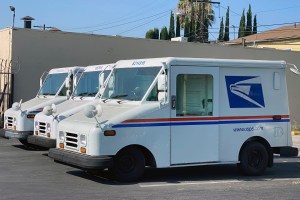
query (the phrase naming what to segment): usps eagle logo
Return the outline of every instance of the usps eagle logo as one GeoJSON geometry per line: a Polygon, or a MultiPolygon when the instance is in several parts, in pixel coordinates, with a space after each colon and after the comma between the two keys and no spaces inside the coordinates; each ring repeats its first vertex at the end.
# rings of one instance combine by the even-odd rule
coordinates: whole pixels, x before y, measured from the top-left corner
{"type": "Polygon", "coordinates": [[[264,108],[265,106],[264,98],[263,93],[261,81],[261,78],[258,76],[225,76],[227,91],[230,107],[231,108],[264,108]]]}

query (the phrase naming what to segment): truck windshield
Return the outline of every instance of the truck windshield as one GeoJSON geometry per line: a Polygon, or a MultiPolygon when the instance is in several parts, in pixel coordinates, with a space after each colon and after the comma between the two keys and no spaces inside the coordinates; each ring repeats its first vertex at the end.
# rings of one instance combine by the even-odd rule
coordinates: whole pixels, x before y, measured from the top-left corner
{"type": "Polygon", "coordinates": [[[162,67],[142,67],[140,68],[118,68],[114,70],[105,89],[102,99],[118,99],[127,100],[140,101],[143,97],[158,74],[162,67]]]}
{"type": "MultiPolygon", "coordinates": [[[[98,92],[99,90],[99,73],[100,75],[101,71],[91,71],[89,72],[84,72],[81,77],[79,81],[75,90],[74,91],[72,96],[94,97],[98,92]]],[[[107,78],[111,71],[110,70],[106,70],[102,73],[104,73],[104,81],[107,78]]]]}
{"type": "MultiPolygon", "coordinates": [[[[39,95],[55,95],[58,91],[64,82],[66,78],[68,75],[68,73],[60,73],[56,74],[48,74],[48,75],[41,88],[38,94],[39,95]]],[[[61,94],[64,96],[65,96],[65,94],[61,94]]]]}

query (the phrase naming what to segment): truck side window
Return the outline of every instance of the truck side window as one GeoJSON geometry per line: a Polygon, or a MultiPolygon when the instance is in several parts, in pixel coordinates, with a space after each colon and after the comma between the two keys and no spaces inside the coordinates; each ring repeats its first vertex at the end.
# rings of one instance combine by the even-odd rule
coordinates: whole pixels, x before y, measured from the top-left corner
{"type": "Polygon", "coordinates": [[[146,100],[149,101],[158,101],[158,93],[157,84],[156,84],[151,91],[146,100]]]}
{"type": "Polygon", "coordinates": [[[213,116],[213,76],[208,74],[178,74],[176,81],[176,109],[177,107],[176,114],[178,116],[213,116]]]}

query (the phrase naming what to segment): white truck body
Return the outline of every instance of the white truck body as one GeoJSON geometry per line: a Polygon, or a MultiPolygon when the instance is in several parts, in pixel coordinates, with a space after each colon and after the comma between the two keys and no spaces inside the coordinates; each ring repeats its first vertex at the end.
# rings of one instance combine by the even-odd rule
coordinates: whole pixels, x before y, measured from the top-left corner
{"type": "Polygon", "coordinates": [[[56,139],[57,125],[60,121],[78,112],[83,109],[87,104],[96,105],[99,101],[101,94],[101,84],[99,81],[103,74],[103,81],[108,77],[112,69],[113,64],[105,64],[103,65],[99,65],[87,66],[84,71],[81,75],[74,91],[69,99],[60,104],[55,107],[55,111],[50,115],[46,113],[41,112],[36,115],[34,119],[34,135],[28,137],[28,143],[39,146],[47,148],[51,148],[55,147],[56,143],[56,139]]]}
{"type": "Polygon", "coordinates": [[[79,67],[75,67],[57,68],[51,69],[43,82],[41,81],[41,87],[36,97],[30,100],[23,103],[14,103],[13,106],[4,113],[4,121],[5,137],[10,138],[16,138],[25,141],[27,137],[33,133],[34,127],[34,119],[35,115],[42,111],[45,106],[55,104],[59,104],[66,100],[67,100],[67,94],[68,90],[74,90],[75,84],[68,85],[71,87],[69,88],[66,87],[66,81],[70,81],[71,83],[71,79],[74,79],[73,83],[75,83],[78,78],[84,69],[84,67],[79,67]]]}
{"type": "Polygon", "coordinates": [[[285,70],[287,64],[283,61],[271,61],[215,59],[171,58],[154,58],[152,59],[126,60],[117,62],[103,94],[100,106],[80,112],[62,121],[58,125],[59,136],[57,140],[57,148],[49,150],[49,156],[58,161],[63,163],[85,169],[98,169],[109,168],[113,170],[117,179],[129,181],[141,177],[146,166],[156,167],[160,168],[199,165],[238,163],[246,174],[253,175],[259,175],[263,173],[267,166],[273,166],[273,153],[281,153],[286,149],[298,150],[292,147],[291,130],[285,70]]]}

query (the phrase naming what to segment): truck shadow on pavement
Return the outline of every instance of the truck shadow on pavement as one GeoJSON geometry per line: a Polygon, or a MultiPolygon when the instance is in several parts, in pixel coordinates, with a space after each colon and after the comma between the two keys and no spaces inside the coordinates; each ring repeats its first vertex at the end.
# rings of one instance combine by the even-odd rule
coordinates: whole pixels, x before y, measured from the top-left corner
{"type": "Polygon", "coordinates": [[[66,172],[71,175],[83,178],[99,183],[107,185],[123,185],[145,183],[154,183],[159,182],[175,184],[177,183],[199,181],[230,181],[234,180],[243,181],[266,181],[274,179],[285,179],[294,178],[292,179],[300,178],[300,162],[298,156],[293,162],[293,158],[289,158],[289,162],[274,163],[274,166],[271,168],[267,168],[265,174],[261,176],[244,176],[236,166],[237,165],[223,165],[205,166],[187,167],[175,168],[161,169],[147,168],[141,180],[134,182],[127,183],[119,182],[114,180],[112,175],[106,170],[95,174],[90,174],[85,172],[81,170],[75,170],[66,172]]]}

